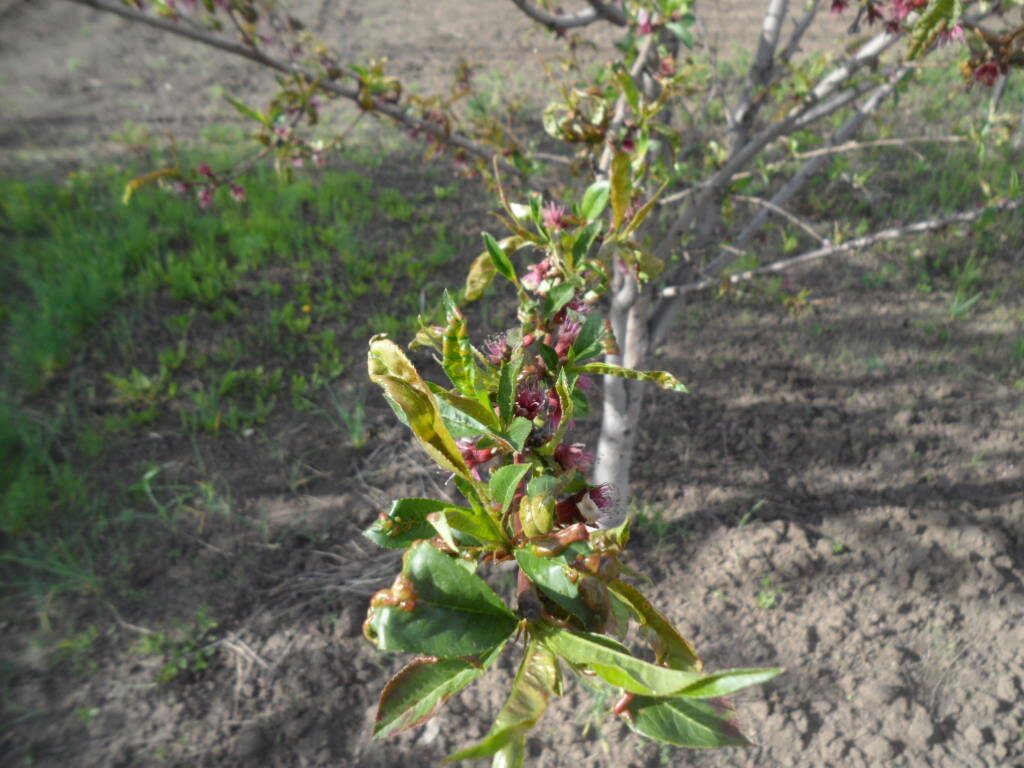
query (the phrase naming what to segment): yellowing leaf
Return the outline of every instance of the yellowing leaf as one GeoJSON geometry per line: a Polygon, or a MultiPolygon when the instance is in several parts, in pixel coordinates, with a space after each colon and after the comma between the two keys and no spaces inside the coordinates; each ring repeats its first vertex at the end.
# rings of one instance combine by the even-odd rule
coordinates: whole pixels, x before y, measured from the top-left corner
{"type": "Polygon", "coordinates": [[[377,335],[371,339],[368,357],[368,366],[370,378],[385,390],[385,394],[392,406],[408,425],[429,455],[441,466],[471,481],[471,474],[452,436],[444,424],[436,398],[398,345],[383,335],[377,335]]]}

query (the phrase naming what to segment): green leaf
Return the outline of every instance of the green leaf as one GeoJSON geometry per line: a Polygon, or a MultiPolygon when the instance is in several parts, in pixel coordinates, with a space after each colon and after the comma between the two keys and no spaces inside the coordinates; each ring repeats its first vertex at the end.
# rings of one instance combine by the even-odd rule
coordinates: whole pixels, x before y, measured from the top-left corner
{"type": "Polygon", "coordinates": [[[605,636],[588,633],[570,631],[539,624],[537,629],[547,647],[574,665],[586,667],[611,684],[637,694],[652,696],[672,696],[706,677],[698,672],[678,670],[657,666],[636,658],[624,646],[605,636]]]}
{"type": "Polygon", "coordinates": [[[633,78],[621,63],[615,65],[615,76],[620,85],[622,90],[634,112],[640,113],[640,92],[633,78]]]}
{"type": "Polygon", "coordinates": [[[587,222],[594,221],[602,214],[608,203],[610,194],[610,183],[606,180],[600,180],[590,185],[584,193],[580,206],[579,213],[582,219],[587,222]]]}
{"type": "Polygon", "coordinates": [[[563,442],[565,435],[574,416],[575,405],[572,396],[573,388],[570,384],[565,368],[560,368],[555,388],[562,410],[560,424],[548,444],[554,446],[558,446],[563,442]]]}
{"type": "Polygon", "coordinates": [[[924,53],[940,32],[951,29],[959,22],[963,10],[961,0],[932,0],[915,23],[911,35],[911,43],[908,53],[908,58],[913,59],[924,53]]]}
{"type": "Polygon", "coordinates": [[[477,745],[449,756],[445,762],[488,757],[495,754],[521,739],[533,728],[546,711],[552,695],[557,695],[561,682],[560,670],[557,659],[551,652],[538,642],[531,640],[515,678],[510,694],[487,736],[477,745]]]}
{"type": "Polygon", "coordinates": [[[570,351],[570,361],[578,362],[603,353],[604,322],[602,317],[594,311],[586,319],[570,351]]]}
{"type": "Polygon", "coordinates": [[[499,377],[498,398],[499,415],[503,424],[508,424],[514,415],[514,408],[516,393],[516,385],[518,376],[522,363],[522,356],[519,355],[514,359],[502,364],[499,377]]]}
{"type": "Polygon", "coordinates": [[[555,371],[559,369],[559,358],[557,353],[554,348],[542,342],[538,344],[539,353],[545,365],[549,371],[555,371]]]}
{"type": "Polygon", "coordinates": [[[624,219],[627,211],[631,204],[632,192],[632,174],[630,157],[626,152],[616,149],[613,158],[611,173],[611,200],[614,218],[614,230],[618,230],[624,219]]]}
{"type": "Polygon", "coordinates": [[[639,228],[649,215],[656,205],[662,194],[667,187],[669,182],[665,181],[659,188],[633,216],[623,232],[623,237],[629,237],[639,228]]]}
{"type": "Polygon", "coordinates": [[[508,510],[514,498],[520,483],[531,468],[532,464],[513,464],[499,468],[492,473],[489,483],[493,498],[501,507],[502,516],[508,510]]]}
{"type": "Polygon", "coordinates": [[[266,126],[270,127],[271,123],[268,117],[257,110],[247,105],[240,100],[229,95],[225,95],[225,99],[243,116],[261,123],[266,126]]]}
{"type": "Polygon", "coordinates": [[[669,22],[665,24],[665,28],[673,34],[688,48],[692,49],[695,45],[695,39],[687,26],[680,22],[669,22]]]}
{"type": "Polygon", "coordinates": [[[517,617],[481,578],[470,573],[453,559],[424,541],[416,543],[406,552],[404,567],[388,594],[378,594],[372,603],[368,623],[370,637],[381,650],[409,652],[445,658],[457,658],[482,654],[502,642],[514,632],[518,624],[517,617]]]}
{"type": "Polygon", "coordinates": [[[752,743],[741,733],[737,724],[735,711],[731,704],[719,699],[704,701],[675,698],[654,698],[639,695],[629,705],[630,716],[627,720],[633,730],[655,740],[685,748],[706,748],[732,746],[748,746],[752,743]]]}
{"type": "Polygon", "coordinates": [[[495,753],[491,764],[491,768],[524,768],[526,755],[526,740],[525,735],[519,735],[511,740],[495,753]]]}
{"type": "Polygon", "coordinates": [[[363,532],[364,536],[380,546],[391,548],[404,548],[419,540],[428,539],[434,537],[434,529],[427,520],[428,514],[452,507],[451,503],[432,499],[416,498],[405,498],[394,501],[385,519],[378,518],[372,525],[363,532]]]}
{"type": "Polygon", "coordinates": [[[727,670],[707,675],[703,680],[680,691],[678,695],[698,699],[709,699],[726,696],[748,687],[766,682],[781,674],[785,670],[778,668],[766,668],[764,669],[737,669],[727,670]]]}
{"type": "Polygon", "coordinates": [[[644,372],[600,362],[595,362],[573,367],[573,372],[600,375],[611,375],[633,380],[653,382],[667,390],[683,393],[687,393],[688,389],[671,374],[663,371],[656,371],[644,372]]]}
{"type": "Polygon", "coordinates": [[[703,665],[694,648],[656,608],[633,586],[620,580],[609,582],[609,590],[627,604],[635,616],[646,639],[656,653],[656,661],[677,669],[702,671],[703,665]]]}
{"type": "Polygon", "coordinates": [[[578,586],[569,576],[571,569],[566,557],[559,555],[545,557],[539,556],[531,546],[514,550],[514,555],[517,562],[533,583],[549,598],[568,613],[580,619],[584,626],[590,626],[595,618],[595,612],[581,599],[578,586]]]}
{"type": "Polygon", "coordinates": [[[547,495],[541,496],[527,496],[520,500],[519,515],[524,535],[529,538],[545,535],[551,531],[555,521],[555,512],[556,504],[554,498],[547,495]]]}
{"type": "Polygon", "coordinates": [[[484,435],[495,435],[499,433],[497,419],[493,411],[476,400],[452,393],[435,384],[428,384],[429,389],[436,396],[440,413],[445,424],[455,437],[476,437],[484,435]]]}
{"type": "Polygon", "coordinates": [[[500,655],[506,645],[503,641],[495,648],[484,654],[477,663],[460,659],[441,660],[430,658],[418,658],[413,660],[389,681],[381,693],[373,733],[374,738],[384,738],[422,724],[431,718],[447,700],[479,678],[500,655]]]}
{"type": "Polygon", "coordinates": [[[576,285],[570,282],[564,282],[553,287],[545,298],[544,303],[544,313],[546,317],[550,317],[555,314],[571,301],[576,294],[577,290],[576,285]]]}
{"type": "Polygon", "coordinates": [[[551,495],[555,495],[554,489],[562,484],[562,480],[550,475],[540,475],[531,479],[527,485],[527,494],[533,496],[537,496],[546,494],[551,495]]]}
{"type": "Polygon", "coordinates": [[[489,251],[484,251],[473,262],[468,273],[464,290],[464,296],[467,301],[474,301],[480,298],[492,284],[497,271],[489,251]]]}
{"type": "Polygon", "coordinates": [[[470,480],[471,474],[453,438],[444,423],[437,400],[412,364],[396,344],[381,334],[371,338],[368,356],[368,367],[371,380],[382,387],[396,411],[401,413],[424,449],[442,467],[470,480]]]}
{"type": "Polygon", "coordinates": [[[442,512],[451,528],[473,537],[481,542],[490,543],[502,543],[506,539],[495,521],[488,515],[469,511],[461,508],[449,507],[442,512]]]}
{"type": "Polygon", "coordinates": [[[533,425],[531,421],[523,417],[516,417],[509,427],[507,434],[514,447],[517,452],[522,452],[525,446],[525,442],[533,430],[533,425]]]}
{"type": "Polygon", "coordinates": [[[463,395],[480,401],[481,397],[486,398],[486,393],[482,392],[479,382],[479,373],[474,358],[465,317],[454,303],[449,294],[445,291],[444,300],[447,316],[447,322],[443,343],[443,368],[451,381],[463,395]]]}
{"type": "Polygon", "coordinates": [[[487,251],[488,252],[497,271],[518,286],[519,282],[515,272],[514,266],[502,247],[499,244],[489,233],[483,232],[483,237],[487,251]]]}
{"type": "Polygon", "coordinates": [[[451,526],[443,512],[435,512],[428,516],[428,520],[446,546],[453,551],[460,551],[460,545],[455,536],[456,532],[451,526]]]}

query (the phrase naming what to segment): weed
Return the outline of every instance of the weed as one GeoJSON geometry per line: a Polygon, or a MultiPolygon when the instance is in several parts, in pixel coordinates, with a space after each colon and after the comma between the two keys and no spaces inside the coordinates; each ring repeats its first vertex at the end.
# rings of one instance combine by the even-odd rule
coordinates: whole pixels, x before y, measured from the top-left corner
{"type": "Polygon", "coordinates": [[[366,392],[364,387],[358,387],[341,395],[333,388],[326,388],[332,408],[329,414],[334,422],[346,433],[350,445],[355,448],[360,449],[366,445],[369,435],[366,424],[365,403],[366,392]]]}
{"type": "Polygon", "coordinates": [[[765,498],[761,498],[756,501],[739,519],[737,523],[738,527],[743,527],[752,520],[755,516],[769,501],[765,498]]]}
{"type": "Polygon", "coordinates": [[[134,649],[139,654],[149,656],[157,655],[162,657],[162,665],[155,675],[156,682],[167,684],[175,680],[192,681],[211,666],[217,655],[218,643],[214,634],[219,624],[207,615],[206,607],[202,606],[193,622],[180,625],[171,631],[157,631],[146,634],[134,649]]]}
{"type": "Polygon", "coordinates": [[[783,592],[782,588],[774,587],[771,577],[766,576],[760,582],[761,588],[757,597],[757,603],[762,610],[770,610],[777,606],[783,592]]]}
{"type": "Polygon", "coordinates": [[[651,503],[634,503],[631,515],[635,529],[654,542],[656,546],[669,546],[675,541],[686,538],[686,530],[679,527],[677,523],[666,518],[664,508],[651,503]]]}

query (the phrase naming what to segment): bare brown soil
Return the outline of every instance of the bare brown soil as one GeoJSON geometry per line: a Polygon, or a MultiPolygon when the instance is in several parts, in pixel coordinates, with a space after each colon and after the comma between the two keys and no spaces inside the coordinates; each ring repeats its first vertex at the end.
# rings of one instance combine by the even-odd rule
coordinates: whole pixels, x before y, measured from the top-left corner
{"type": "MultiPolygon", "coordinates": [[[[722,300],[702,296],[689,305],[656,365],[677,373],[693,390],[688,397],[652,393],[643,416],[645,433],[636,465],[638,512],[632,565],[654,579],[653,598],[695,641],[710,668],[779,664],[789,671],[773,683],[739,697],[740,711],[760,747],[700,754],[661,751],[594,710],[592,693],[572,686],[529,742],[537,766],[1024,766],[1024,420],[1021,361],[1010,350],[1007,331],[1024,310],[1021,244],[1006,243],[1005,261],[992,266],[1005,289],[1001,307],[953,322],[942,292],[921,296],[905,278],[867,289],[861,277],[875,274],[883,257],[874,255],[792,276],[797,288],[810,287],[812,304],[796,315],[757,292],[722,300]]],[[[343,446],[325,421],[281,425],[274,448],[223,437],[205,458],[207,469],[235,491],[229,515],[206,515],[192,528],[171,532],[137,568],[128,595],[84,658],[41,652],[19,622],[5,625],[5,727],[0,733],[0,764],[47,766],[428,766],[483,732],[502,700],[478,685],[451,703],[442,718],[392,743],[369,739],[375,696],[403,659],[378,654],[360,636],[369,594],[390,580],[396,560],[353,537],[396,495],[433,494],[444,478],[429,472],[389,413],[373,407],[371,444],[361,452],[343,446]],[[212,669],[162,685],[153,682],[162,660],[132,651],[143,630],[174,627],[204,603],[220,623],[212,669]],[[320,474],[300,495],[289,492],[281,456],[300,457],[320,474]]],[[[0,70],[3,74],[0,165],[38,168],[115,150],[105,138],[129,119],[189,135],[228,114],[206,89],[215,82],[260,91],[250,71],[226,59],[54,0],[0,2],[0,70]]],[[[502,2],[355,1],[305,4],[341,25],[352,54],[387,53],[404,76],[441,83],[453,46],[470,59],[523,57],[519,76],[529,85],[532,48],[546,44],[502,2]]],[[[723,4],[718,29],[749,28],[753,4],[723,4]]],[[[191,462],[189,445],[172,446],[182,467],[191,462]]]]}

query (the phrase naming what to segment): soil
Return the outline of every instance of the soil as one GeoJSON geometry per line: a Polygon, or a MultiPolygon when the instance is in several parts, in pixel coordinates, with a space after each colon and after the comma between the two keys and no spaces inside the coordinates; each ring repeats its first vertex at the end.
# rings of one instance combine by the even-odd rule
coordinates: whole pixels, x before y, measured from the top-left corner
{"type": "MultiPolygon", "coordinates": [[[[528,743],[537,766],[1024,766],[1024,418],[1021,362],[1010,353],[1004,317],[1021,317],[1022,246],[1010,242],[994,278],[1006,285],[1003,316],[989,311],[952,322],[943,293],[920,294],[910,280],[870,281],[885,257],[872,254],[790,276],[796,287],[810,289],[811,302],[795,314],[763,292],[693,299],[656,363],[690,385],[690,396],[651,393],[643,415],[643,439],[635,467],[638,512],[631,563],[652,579],[651,597],[694,641],[709,667],[784,666],[785,675],[736,699],[757,748],[706,753],[667,751],[634,737],[622,722],[601,716],[590,692],[574,684],[528,743]]],[[[280,476],[281,460],[238,437],[224,437],[205,461],[235,492],[228,514],[203,515],[194,527],[173,530],[135,571],[130,593],[113,609],[86,655],[42,649],[19,621],[5,624],[5,727],[0,733],[0,763],[14,766],[427,766],[484,733],[502,698],[478,685],[458,697],[430,725],[385,744],[369,739],[376,694],[404,660],[377,653],[360,635],[369,594],[391,581],[397,561],[356,536],[393,497],[436,493],[444,478],[430,471],[388,412],[371,408],[372,439],[362,451],[342,446],[328,423],[283,424],[276,450],[318,468],[318,477],[297,495],[280,476]],[[149,629],[188,639],[179,627],[203,604],[219,623],[211,666],[157,684],[162,658],[134,650],[149,629]]],[[[0,72],[4,72],[0,167],[46,169],[116,150],[105,138],[128,119],[189,134],[227,114],[206,89],[215,82],[260,91],[246,67],[58,0],[0,2],[0,72]]],[[[305,5],[343,23],[352,52],[390,54],[400,74],[440,81],[453,45],[470,58],[521,56],[546,43],[502,3],[357,1],[305,5]]],[[[748,4],[721,3],[720,30],[755,17],[748,4]]]]}

